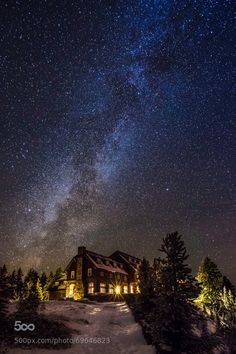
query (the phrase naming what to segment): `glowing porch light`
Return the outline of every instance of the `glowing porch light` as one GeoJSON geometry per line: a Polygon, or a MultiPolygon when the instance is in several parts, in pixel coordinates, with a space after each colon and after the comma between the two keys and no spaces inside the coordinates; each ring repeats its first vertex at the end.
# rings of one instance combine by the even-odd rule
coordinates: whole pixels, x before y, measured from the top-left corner
{"type": "Polygon", "coordinates": [[[121,286],[120,285],[116,285],[115,288],[115,294],[118,295],[121,293],[121,286]]]}

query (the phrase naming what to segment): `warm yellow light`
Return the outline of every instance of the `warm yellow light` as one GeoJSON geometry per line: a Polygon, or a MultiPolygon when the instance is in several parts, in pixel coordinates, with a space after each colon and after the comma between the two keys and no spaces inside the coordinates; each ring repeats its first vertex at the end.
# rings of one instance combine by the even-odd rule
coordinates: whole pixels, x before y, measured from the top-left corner
{"type": "Polygon", "coordinates": [[[118,295],[121,293],[121,288],[118,284],[116,287],[115,285],[115,294],[118,295]]]}

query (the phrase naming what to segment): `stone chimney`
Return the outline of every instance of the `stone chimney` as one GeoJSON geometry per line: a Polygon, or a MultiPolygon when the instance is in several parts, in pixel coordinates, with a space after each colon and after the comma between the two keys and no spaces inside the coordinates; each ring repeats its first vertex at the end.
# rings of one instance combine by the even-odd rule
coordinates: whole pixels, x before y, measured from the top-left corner
{"type": "Polygon", "coordinates": [[[84,256],[84,255],[86,251],[86,247],[82,246],[78,247],[78,256],[84,256]]]}

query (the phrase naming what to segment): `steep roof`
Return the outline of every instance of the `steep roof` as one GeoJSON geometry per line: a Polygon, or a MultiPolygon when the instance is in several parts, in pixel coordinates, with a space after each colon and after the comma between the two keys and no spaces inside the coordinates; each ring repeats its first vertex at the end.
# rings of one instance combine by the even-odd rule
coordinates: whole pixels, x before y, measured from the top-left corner
{"type": "Polygon", "coordinates": [[[86,250],[86,254],[87,256],[96,268],[104,270],[110,272],[115,273],[119,273],[127,275],[127,272],[123,269],[123,265],[121,262],[117,262],[117,261],[109,257],[104,256],[93,252],[87,251],[86,250]]]}
{"type": "Polygon", "coordinates": [[[138,268],[142,260],[136,257],[121,251],[117,250],[111,255],[110,256],[111,258],[115,256],[115,255],[119,255],[124,261],[127,264],[136,271],[138,268]]]}

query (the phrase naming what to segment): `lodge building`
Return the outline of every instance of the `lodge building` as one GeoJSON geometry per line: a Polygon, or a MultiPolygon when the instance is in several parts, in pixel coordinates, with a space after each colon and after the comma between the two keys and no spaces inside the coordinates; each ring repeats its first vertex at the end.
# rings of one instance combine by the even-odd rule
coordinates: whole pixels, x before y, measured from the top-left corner
{"type": "Polygon", "coordinates": [[[141,261],[140,259],[120,251],[117,251],[108,257],[88,250],[83,246],[78,248],[78,252],[76,256],[73,257],[67,266],[61,279],[57,282],[54,285],[50,291],[50,299],[79,299],[85,297],[90,297],[94,295],[104,294],[108,294],[116,296],[131,293],[136,293],[139,291],[138,284],[138,271],[141,261]]]}

